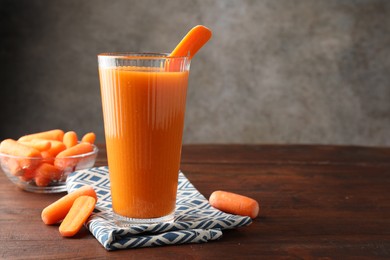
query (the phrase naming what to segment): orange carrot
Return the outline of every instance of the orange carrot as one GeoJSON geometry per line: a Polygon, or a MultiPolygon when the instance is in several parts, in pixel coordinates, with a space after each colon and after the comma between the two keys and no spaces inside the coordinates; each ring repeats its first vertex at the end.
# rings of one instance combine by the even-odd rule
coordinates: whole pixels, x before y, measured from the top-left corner
{"type": "Polygon", "coordinates": [[[92,144],[94,144],[96,137],[95,133],[91,132],[86,134],[82,137],[81,142],[86,142],[92,144]]]}
{"type": "Polygon", "coordinates": [[[26,168],[23,172],[23,175],[19,176],[19,179],[25,182],[31,181],[31,180],[35,178],[35,170],[27,169],[26,168]]]}
{"type": "Polygon", "coordinates": [[[41,154],[43,160],[41,161],[52,164],[54,165],[54,161],[55,157],[53,157],[53,155],[48,151],[42,151],[41,154]]]}
{"type": "Polygon", "coordinates": [[[78,142],[78,138],[76,132],[72,131],[69,131],[65,133],[63,137],[63,143],[65,144],[66,148],[69,148],[75,146],[78,142]]]}
{"type": "Polygon", "coordinates": [[[66,148],[65,144],[61,141],[53,140],[49,140],[50,144],[51,142],[51,147],[48,151],[49,153],[52,157],[56,157],[59,153],[65,150],[66,150],[66,148]]]}
{"type": "Polygon", "coordinates": [[[57,223],[65,218],[73,204],[75,200],[79,197],[84,195],[92,197],[97,200],[96,192],[91,186],[87,185],[80,188],[64,196],[58,200],[46,207],[42,212],[41,217],[44,223],[48,225],[57,223]]]}
{"type": "Polygon", "coordinates": [[[93,151],[93,145],[85,142],[86,143],[80,143],[74,146],[63,151],[56,156],[54,163],[54,165],[58,168],[63,170],[68,169],[72,171],[74,170],[74,168],[77,164],[82,158],[72,158],[72,156],[76,156],[81,154],[88,153],[93,151]]]}
{"type": "Polygon", "coordinates": [[[6,139],[1,142],[0,147],[0,153],[2,153],[15,156],[30,157],[41,157],[41,156],[40,152],[36,149],[22,144],[12,139],[6,139]]]}
{"type": "Polygon", "coordinates": [[[50,149],[51,147],[51,142],[47,140],[39,139],[33,139],[29,141],[17,141],[20,143],[24,145],[32,147],[40,151],[45,151],[50,149]]]}
{"type": "Polygon", "coordinates": [[[53,129],[55,130],[50,130],[48,131],[31,134],[23,136],[18,139],[18,141],[29,141],[33,139],[41,139],[63,141],[64,131],[59,129],[53,129]]]}
{"type": "Polygon", "coordinates": [[[0,143],[0,153],[9,154],[7,155],[25,157],[27,158],[9,158],[8,163],[10,163],[9,168],[12,174],[17,176],[23,174],[23,169],[30,168],[35,168],[38,164],[40,160],[38,159],[42,158],[41,153],[37,149],[21,144],[16,141],[12,139],[6,139],[0,143]]]}
{"type": "Polygon", "coordinates": [[[24,173],[24,171],[20,165],[18,159],[13,157],[2,157],[2,163],[8,170],[12,175],[17,176],[22,176],[24,173]]]}
{"type": "Polygon", "coordinates": [[[50,179],[45,177],[46,176],[39,175],[35,175],[35,180],[34,178],[36,186],[41,187],[47,187],[50,183],[51,180],[50,179]]]}
{"type": "Polygon", "coordinates": [[[74,156],[90,152],[94,151],[93,150],[93,145],[85,142],[86,143],[80,143],[59,153],[56,157],[57,158],[62,158],[72,156],[74,156]]]}
{"type": "Polygon", "coordinates": [[[212,34],[211,30],[204,26],[200,25],[193,27],[185,36],[175,48],[169,56],[174,57],[181,56],[185,56],[189,55],[190,59],[194,56],[201,47],[211,38],[212,34]]]}
{"type": "Polygon", "coordinates": [[[39,186],[47,186],[52,180],[55,181],[59,180],[62,176],[62,171],[57,168],[51,164],[47,163],[42,163],[36,170],[35,177],[35,181],[38,187],[39,186]]]}
{"type": "Polygon", "coordinates": [[[210,205],[220,210],[228,213],[251,217],[252,219],[257,217],[259,212],[259,205],[257,201],[251,198],[241,195],[229,192],[223,191],[214,191],[211,195],[209,199],[210,205]]]}
{"type": "Polygon", "coordinates": [[[75,235],[81,228],[91,214],[95,206],[96,202],[95,198],[88,196],[79,196],[74,202],[71,208],[59,227],[59,231],[62,236],[66,237],[70,237],[75,235]]]}

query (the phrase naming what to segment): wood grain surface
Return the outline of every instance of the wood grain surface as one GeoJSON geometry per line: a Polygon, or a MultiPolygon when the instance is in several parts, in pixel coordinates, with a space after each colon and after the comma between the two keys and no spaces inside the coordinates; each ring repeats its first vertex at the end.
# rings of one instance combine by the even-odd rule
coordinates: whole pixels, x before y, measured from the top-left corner
{"type": "MultiPolygon", "coordinates": [[[[4,174],[0,174],[0,259],[98,259],[111,258],[116,259],[131,258],[214,259],[224,258],[231,259],[251,259],[255,258],[292,259],[390,259],[390,148],[342,146],[290,145],[184,145],[182,153],[182,171],[201,193],[207,198],[215,190],[226,190],[249,196],[260,202],[260,215],[250,226],[224,232],[224,236],[219,240],[206,243],[136,249],[107,252],[85,228],[74,238],[62,238],[58,231],[58,225],[47,226],[40,220],[40,214],[43,208],[64,194],[38,194],[22,191],[9,181],[4,174]]],[[[100,145],[99,157],[95,165],[99,166],[107,164],[106,154],[104,146],[100,145]]]]}

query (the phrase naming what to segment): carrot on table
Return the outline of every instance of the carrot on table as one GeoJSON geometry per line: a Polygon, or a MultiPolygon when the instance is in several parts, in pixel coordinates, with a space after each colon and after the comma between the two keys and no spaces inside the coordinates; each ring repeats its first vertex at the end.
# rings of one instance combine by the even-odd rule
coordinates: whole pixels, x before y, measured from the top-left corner
{"type": "Polygon", "coordinates": [[[33,139],[29,141],[17,141],[20,143],[24,145],[32,147],[40,151],[42,151],[49,150],[51,147],[51,142],[49,140],[37,139],[33,139]]]}
{"type": "Polygon", "coordinates": [[[44,223],[48,225],[57,223],[65,218],[73,204],[75,200],[79,197],[84,195],[92,197],[97,200],[96,193],[92,186],[86,185],[68,194],[46,207],[41,213],[41,217],[44,223]]]}
{"type": "Polygon", "coordinates": [[[63,137],[63,143],[65,144],[66,148],[69,148],[74,146],[78,143],[78,139],[77,135],[75,131],[69,131],[65,133],[63,137]]]}
{"type": "Polygon", "coordinates": [[[211,195],[209,199],[210,205],[220,210],[228,213],[251,217],[252,219],[257,217],[259,212],[259,205],[257,201],[251,198],[241,195],[229,192],[223,191],[214,191],[211,195]]]}
{"type": "Polygon", "coordinates": [[[95,133],[91,132],[90,132],[86,134],[82,137],[81,142],[86,142],[91,144],[95,144],[94,143],[96,139],[96,137],[95,133]]]}
{"type": "Polygon", "coordinates": [[[60,141],[62,142],[64,134],[64,131],[59,129],[55,129],[53,130],[52,130],[36,133],[26,135],[19,138],[18,141],[29,141],[33,139],[38,139],[55,140],[60,141]]]}
{"type": "Polygon", "coordinates": [[[71,208],[59,227],[59,231],[62,236],[66,237],[70,237],[75,235],[81,228],[91,214],[94,208],[96,203],[96,199],[92,197],[88,196],[79,196],[74,202],[71,208]]]}

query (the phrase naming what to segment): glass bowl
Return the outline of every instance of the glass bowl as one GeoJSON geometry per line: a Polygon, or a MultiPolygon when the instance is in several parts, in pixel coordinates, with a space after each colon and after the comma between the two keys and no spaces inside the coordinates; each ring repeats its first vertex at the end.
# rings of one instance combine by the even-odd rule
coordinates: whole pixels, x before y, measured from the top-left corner
{"type": "Polygon", "coordinates": [[[68,175],[74,171],[93,167],[95,163],[98,152],[98,148],[93,144],[93,151],[88,153],[61,158],[48,158],[26,157],[21,157],[0,153],[0,163],[2,170],[9,179],[20,188],[27,191],[39,193],[57,193],[66,191],[66,180],[68,175]]]}

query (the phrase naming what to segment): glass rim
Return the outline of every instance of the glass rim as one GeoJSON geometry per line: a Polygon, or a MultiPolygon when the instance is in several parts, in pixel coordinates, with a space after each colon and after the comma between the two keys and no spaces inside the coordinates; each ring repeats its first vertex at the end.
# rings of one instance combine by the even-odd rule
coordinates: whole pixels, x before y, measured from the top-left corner
{"type": "Polygon", "coordinates": [[[97,54],[98,58],[106,58],[127,59],[142,59],[149,60],[168,59],[189,59],[191,55],[183,56],[170,56],[169,57],[170,53],[147,52],[146,52],[103,52],[105,53],[101,53],[97,54]]]}

